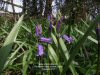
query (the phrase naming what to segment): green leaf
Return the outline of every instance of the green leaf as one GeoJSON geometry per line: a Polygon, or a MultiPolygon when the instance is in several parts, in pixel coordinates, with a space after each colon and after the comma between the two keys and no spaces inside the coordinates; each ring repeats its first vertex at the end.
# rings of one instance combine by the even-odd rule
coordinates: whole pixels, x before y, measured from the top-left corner
{"type": "Polygon", "coordinates": [[[30,47],[29,46],[29,50],[25,51],[24,54],[22,63],[23,65],[23,75],[27,75],[27,71],[30,63],[33,63],[31,61],[32,55],[32,51],[30,47]]]}
{"type": "Polygon", "coordinates": [[[49,53],[51,57],[52,56],[54,60],[55,63],[58,63],[59,60],[58,57],[55,52],[51,45],[48,45],[48,50],[49,48],[48,53],[48,55],[49,53]]]}
{"type": "MultiPolygon", "coordinates": [[[[90,36],[86,37],[93,42],[97,44],[98,44],[98,41],[90,36]]],[[[82,35],[84,35],[84,33],[76,28],[75,29],[76,31],[82,35]]]]}
{"type": "Polygon", "coordinates": [[[26,51],[24,54],[23,59],[23,75],[27,75],[28,63],[27,59],[28,57],[29,52],[26,51]]]}
{"type": "Polygon", "coordinates": [[[58,57],[51,45],[48,45],[48,53],[49,57],[52,62],[52,63],[57,64],[60,71],[61,73],[62,71],[62,66],[61,65],[58,57]]]}
{"type": "Polygon", "coordinates": [[[12,50],[12,46],[14,42],[15,41],[18,34],[20,28],[22,24],[23,16],[21,16],[21,17],[17,23],[16,23],[7,37],[4,43],[4,44],[0,50],[0,73],[1,75],[5,62],[6,62],[10,52],[12,50]]]}
{"type": "MultiPolygon", "coordinates": [[[[88,25],[86,21],[85,23],[85,21],[81,19],[82,23],[83,22],[86,27],[89,27],[89,23],[88,25]]],[[[96,31],[92,30],[93,33],[96,33],[94,32],[96,31]]]]}
{"type": "Polygon", "coordinates": [[[91,75],[96,72],[96,66],[98,65],[92,65],[85,73],[85,75],[91,75]]]}
{"type": "Polygon", "coordinates": [[[65,26],[61,34],[63,34],[61,35],[65,34],[68,28],[68,25],[66,25],[66,28],[65,26]]]}
{"type": "Polygon", "coordinates": [[[27,27],[23,25],[22,24],[22,28],[23,28],[30,33],[31,33],[31,30],[27,27]]]}
{"type": "Polygon", "coordinates": [[[20,49],[21,49],[25,42],[24,42],[20,45],[19,46],[11,55],[5,65],[4,68],[6,67],[10,64],[12,64],[10,62],[12,61],[20,49]]]}
{"type": "MultiPolygon", "coordinates": [[[[66,62],[68,60],[70,56],[69,57],[69,53],[65,44],[62,38],[59,38],[59,42],[61,46],[63,53],[65,57],[66,62]]],[[[75,69],[73,64],[71,63],[70,67],[69,65],[71,71],[73,75],[78,75],[78,74],[75,69]]]]}
{"type": "Polygon", "coordinates": [[[54,34],[52,32],[51,35],[56,46],[58,49],[58,42],[54,34]]]}

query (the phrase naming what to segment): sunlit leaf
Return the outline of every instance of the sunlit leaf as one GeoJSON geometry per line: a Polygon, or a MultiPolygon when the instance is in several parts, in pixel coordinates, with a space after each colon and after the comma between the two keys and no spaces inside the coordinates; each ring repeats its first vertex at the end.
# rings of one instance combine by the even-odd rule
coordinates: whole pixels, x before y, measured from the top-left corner
{"type": "Polygon", "coordinates": [[[21,17],[17,23],[16,23],[7,37],[4,43],[4,44],[0,50],[0,73],[2,73],[2,70],[4,66],[5,62],[6,62],[10,52],[12,50],[12,46],[14,42],[15,41],[18,34],[20,28],[22,24],[23,16],[21,16],[21,17]]]}

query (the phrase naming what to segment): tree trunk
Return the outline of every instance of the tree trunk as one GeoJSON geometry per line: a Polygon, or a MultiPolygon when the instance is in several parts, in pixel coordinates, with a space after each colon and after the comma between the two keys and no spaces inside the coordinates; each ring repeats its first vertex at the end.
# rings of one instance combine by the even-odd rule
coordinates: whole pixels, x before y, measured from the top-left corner
{"type": "Polygon", "coordinates": [[[23,13],[25,13],[26,9],[26,0],[23,0],[23,13]]]}
{"type": "Polygon", "coordinates": [[[42,16],[43,8],[43,0],[40,0],[39,4],[40,2],[39,6],[40,4],[40,11],[39,15],[42,16]]]}
{"type": "Polygon", "coordinates": [[[46,3],[44,15],[46,18],[48,14],[51,14],[52,8],[51,9],[52,0],[46,0],[46,3]]]}

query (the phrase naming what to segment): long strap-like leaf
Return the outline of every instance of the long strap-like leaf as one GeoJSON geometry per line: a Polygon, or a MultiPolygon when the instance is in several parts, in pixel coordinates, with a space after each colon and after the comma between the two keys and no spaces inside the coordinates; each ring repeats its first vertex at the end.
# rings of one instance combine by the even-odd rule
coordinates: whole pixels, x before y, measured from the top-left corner
{"type": "Polygon", "coordinates": [[[7,61],[7,59],[11,50],[12,50],[12,46],[18,34],[19,29],[20,29],[23,18],[23,16],[21,16],[21,18],[19,20],[14,26],[6,39],[4,43],[4,44],[0,50],[0,75],[1,75],[2,71],[6,61],[7,61]]]}

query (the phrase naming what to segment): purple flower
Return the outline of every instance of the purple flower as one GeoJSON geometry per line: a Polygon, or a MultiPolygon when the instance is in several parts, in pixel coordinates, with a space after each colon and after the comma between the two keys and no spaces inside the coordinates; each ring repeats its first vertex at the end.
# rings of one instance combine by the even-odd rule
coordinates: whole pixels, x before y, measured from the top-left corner
{"type": "Polygon", "coordinates": [[[61,21],[59,19],[57,26],[57,28],[56,26],[58,33],[60,31],[61,21]]]}
{"type": "Polygon", "coordinates": [[[64,18],[63,15],[58,22],[57,26],[57,30],[59,33],[61,26],[61,24],[64,18]]]}
{"type": "Polygon", "coordinates": [[[71,36],[63,35],[62,37],[70,44],[72,41],[73,43],[73,38],[71,36]]]}
{"type": "Polygon", "coordinates": [[[96,31],[97,35],[100,35],[100,28],[96,28],[96,31]]]}
{"type": "Polygon", "coordinates": [[[48,15],[48,19],[50,22],[51,19],[51,15],[48,15]]]}
{"type": "Polygon", "coordinates": [[[36,36],[41,36],[42,32],[42,26],[41,25],[37,25],[36,28],[36,36]]]}
{"type": "Polygon", "coordinates": [[[41,37],[40,40],[41,42],[50,43],[51,45],[52,41],[52,38],[47,38],[41,37]]]}
{"type": "Polygon", "coordinates": [[[53,26],[52,28],[52,23],[50,21],[50,24],[49,29],[51,33],[53,26]]]}
{"type": "Polygon", "coordinates": [[[60,31],[62,20],[63,22],[64,16],[62,16],[58,22],[57,27],[56,26],[58,33],[60,31]]]}
{"type": "Polygon", "coordinates": [[[40,44],[38,44],[38,52],[37,56],[42,56],[44,53],[44,47],[40,44]]]}

